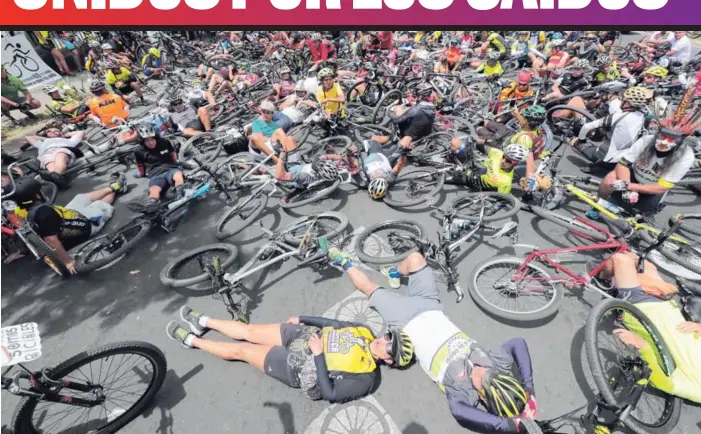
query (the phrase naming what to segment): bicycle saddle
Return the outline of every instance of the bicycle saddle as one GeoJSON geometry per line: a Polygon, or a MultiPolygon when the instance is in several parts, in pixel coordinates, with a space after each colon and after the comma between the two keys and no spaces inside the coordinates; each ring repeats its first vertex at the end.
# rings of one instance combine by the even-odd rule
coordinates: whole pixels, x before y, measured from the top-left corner
{"type": "Polygon", "coordinates": [[[600,214],[600,217],[616,238],[626,237],[632,234],[633,228],[628,222],[622,219],[612,219],[608,217],[603,214],[600,214]]]}
{"type": "Polygon", "coordinates": [[[696,296],[701,297],[701,283],[699,283],[686,279],[682,277],[676,276],[676,280],[682,291],[687,293],[687,294],[696,296]]]}

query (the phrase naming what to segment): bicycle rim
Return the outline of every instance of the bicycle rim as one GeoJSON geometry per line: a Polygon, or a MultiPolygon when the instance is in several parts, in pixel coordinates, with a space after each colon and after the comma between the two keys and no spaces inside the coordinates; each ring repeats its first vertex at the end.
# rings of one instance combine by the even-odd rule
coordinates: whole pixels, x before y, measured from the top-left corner
{"type": "Polygon", "coordinates": [[[444,181],[444,174],[440,173],[431,168],[416,168],[405,171],[399,175],[394,183],[390,185],[383,200],[386,204],[397,207],[408,206],[414,206],[423,203],[429,198],[435,196],[442,188],[444,181]]]}
{"type": "Polygon", "coordinates": [[[286,241],[292,244],[297,244],[301,242],[303,236],[309,231],[310,240],[316,240],[323,236],[330,240],[342,233],[348,225],[348,218],[343,214],[335,212],[326,212],[313,216],[300,218],[281,231],[286,241]]]}
{"type": "Polygon", "coordinates": [[[96,239],[79,250],[79,259],[76,263],[77,269],[87,271],[107,266],[117,261],[129,249],[137,242],[147,234],[151,227],[151,223],[146,220],[137,220],[113,234],[109,234],[96,239]]]}
{"type": "Polygon", "coordinates": [[[511,217],[517,213],[520,208],[520,203],[512,195],[506,195],[494,192],[476,192],[474,193],[466,193],[452,203],[451,207],[456,211],[458,217],[475,222],[479,221],[482,208],[484,205],[484,211],[483,222],[489,222],[503,219],[511,217]]]}
{"type": "Polygon", "coordinates": [[[550,316],[558,309],[562,298],[562,290],[554,284],[546,271],[533,263],[529,263],[519,270],[524,261],[520,258],[512,257],[491,259],[477,267],[473,275],[472,284],[470,291],[472,297],[478,305],[490,313],[509,320],[526,321],[532,321],[542,319],[550,316]]]}
{"type": "Polygon", "coordinates": [[[421,237],[423,230],[421,226],[414,222],[402,220],[395,220],[380,223],[369,228],[357,237],[355,249],[356,253],[362,262],[381,265],[399,262],[411,253],[418,250],[415,240],[421,237]]]}
{"type": "Polygon", "coordinates": [[[180,256],[165,266],[161,272],[160,279],[164,285],[172,287],[182,287],[194,285],[205,281],[209,278],[209,274],[201,267],[200,261],[206,264],[211,264],[214,258],[217,257],[221,268],[225,269],[235,261],[238,251],[235,246],[227,244],[213,244],[195,249],[180,256]]]}
{"type": "Polygon", "coordinates": [[[260,195],[251,198],[250,200],[244,199],[242,203],[237,204],[224,214],[217,223],[216,230],[216,238],[223,239],[236,235],[252,224],[264,210],[267,203],[267,196],[260,195]]]}
{"type": "MultiPolygon", "coordinates": [[[[602,301],[592,311],[588,317],[585,332],[585,341],[587,357],[596,385],[606,401],[611,404],[617,403],[628,397],[634,384],[636,371],[633,362],[640,359],[638,350],[620,341],[613,333],[613,329],[626,329],[637,334],[648,342],[653,348],[658,362],[664,371],[670,374],[674,369],[671,355],[664,345],[664,341],[656,328],[643,313],[634,306],[621,300],[612,299],[602,301]]],[[[637,432],[661,433],[670,431],[679,419],[681,400],[657,390],[648,385],[637,404],[630,414],[631,420],[626,421],[626,425],[637,432]]]]}

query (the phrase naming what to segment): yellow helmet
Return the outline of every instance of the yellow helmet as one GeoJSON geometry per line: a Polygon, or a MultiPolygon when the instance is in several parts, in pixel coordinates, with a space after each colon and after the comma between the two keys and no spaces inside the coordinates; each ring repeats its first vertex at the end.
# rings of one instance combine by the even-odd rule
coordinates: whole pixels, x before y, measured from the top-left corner
{"type": "Polygon", "coordinates": [[[414,353],[414,346],[409,336],[403,330],[390,328],[387,333],[390,337],[392,342],[391,349],[391,354],[393,361],[393,366],[398,367],[403,367],[408,365],[412,360],[414,353]]]}
{"type": "Polygon", "coordinates": [[[151,47],[148,52],[152,55],[157,58],[160,58],[161,56],[160,50],[154,47],[151,47]]]}
{"type": "Polygon", "coordinates": [[[510,144],[517,144],[522,146],[530,150],[533,148],[533,140],[530,135],[524,132],[522,132],[513,136],[510,141],[510,144]]]}
{"type": "Polygon", "coordinates": [[[669,71],[665,68],[661,66],[657,65],[651,67],[644,71],[643,75],[650,75],[658,77],[662,79],[666,78],[667,75],[669,71]]]}
{"type": "Polygon", "coordinates": [[[483,390],[479,392],[485,399],[490,413],[503,417],[511,418],[518,417],[523,411],[526,405],[528,398],[528,393],[520,382],[510,374],[492,368],[487,371],[483,379],[483,390]]]}

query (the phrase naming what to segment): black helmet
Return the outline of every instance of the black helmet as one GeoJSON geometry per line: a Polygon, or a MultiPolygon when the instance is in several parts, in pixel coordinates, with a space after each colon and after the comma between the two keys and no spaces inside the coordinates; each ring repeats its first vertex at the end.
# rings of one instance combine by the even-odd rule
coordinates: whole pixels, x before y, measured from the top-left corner
{"type": "Polygon", "coordinates": [[[11,198],[20,208],[27,209],[36,203],[41,201],[40,197],[41,193],[41,184],[35,179],[31,177],[21,177],[15,181],[15,191],[11,198]]]}

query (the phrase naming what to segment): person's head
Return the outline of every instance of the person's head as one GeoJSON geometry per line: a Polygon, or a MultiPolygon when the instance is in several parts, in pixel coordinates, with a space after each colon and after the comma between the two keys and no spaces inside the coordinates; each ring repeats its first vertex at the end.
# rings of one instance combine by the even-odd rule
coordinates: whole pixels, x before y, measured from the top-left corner
{"type": "Polygon", "coordinates": [[[304,87],[304,82],[305,81],[301,80],[296,83],[294,90],[295,94],[298,98],[304,98],[307,96],[307,92],[305,88],[304,87]]]}
{"type": "Polygon", "coordinates": [[[148,123],[137,126],[137,133],[141,140],[140,141],[146,148],[152,149],[156,147],[157,141],[156,136],[156,132],[152,124],[148,123]]]}
{"type": "Polygon", "coordinates": [[[121,66],[115,62],[111,61],[107,61],[105,64],[105,68],[112,71],[115,75],[120,73],[121,71],[121,66]]]}
{"type": "Polygon", "coordinates": [[[318,159],[312,163],[312,168],[319,178],[323,180],[334,180],[338,179],[339,173],[337,165],[333,162],[329,160],[318,159]]]}
{"type": "Polygon", "coordinates": [[[331,58],[326,61],[326,67],[336,71],[338,67],[337,62],[335,58],[331,58]]]}
{"type": "Polygon", "coordinates": [[[676,31],[674,35],[675,37],[675,39],[679,40],[686,36],[687,31],[676,31]]]}
{"type": "Polygon", "coordinates": [[[667,77],[669,71],[665,68],[659,65],[655,65],[647,69],[643,72],[643,82],[646,84],[652,84],[664,79],[667,77]]]}
{"type": "Polygon", "coordinates": [[[637,110],[642,109],[647,106],[651,101],[655,93],[650,89],[638,86],[627,89],[623,94],[623,99],[624,103],[633,109],[637,110]]]}
{"type": "Polygon", "coordinates": [[[517,80],[517,86],[520,91],[527,91],[528,88],[532,79],[532,75],[530,71],[523,70],[518,73],[517,80]]]}
{"type": "Polygon", "coordinates": [[[449,42],[449,47],[454,48],[459,46],[460,44],[460,39],[458,38],[452,38],[449,42]]]}
{"type": "Polygon", "coordinates": [[[154,47],[153,47],[148,50],[148,52],[149,54],[154,57],[158,59],[160,59],[161,55],[160,50],[154,47]]]}
{"type": "Polygon", "coordinates": [[[329,90],[333,87],[335,80],[335,73],[329,68],[323,68],[317,75],[318,80],[322,85],[325,90],[329,90]]]}
{"type": "Polygon", "coordinates": [[[428,83],[423,82],[417,85],[413,93],[415,93],[414,97],[419,100],[423,101],[430,100],[433,92],[433,87],[428,83]]]}
{"type": "MultiPolygon", "coordinates": [[[[15,180],[15,191],[11,198],[17,205],[18,207],[26,210],[36,203],[41,202],[41,185],[38,181],[31,177],[22,177],[15,180]]],[[[10,183],[10,180],[4,172],[2,177],[3,187],[10,183]]]]}
{"type": "Polygon", "coordinates": [[[514,143],[511,143],[504,148],[504,153],[501,164],[502,171],[510,171],[519,164],[525,162],[528,156],[530,148],[526,146],[529,141],[532,148],[532,140],[527,134],[521,134],[514,143]]]}
{"type": "Polygon", "coordinates": [[[595,63],[595,67],[599,70],[604,72],[608,72],[609,71],[613,61],[608,55],[601,55],[596,59],[595,63]]]}
{"type": "Polygon", "coordinates": [[[376,171],[369,174],[370,181],[368,185],[368,192],[370,196],[374,199],[382,199],[385,195],[388,187],[388,183],[385,177],[385,173],[381,171],[376,171]]]}
{"type": "Polygon", "coordinates": [[[530,36],[530,32],[526,31],[521,31],[518,33],[518,37],[520,41],[524,42],[528,40],[530,36]]]}
{"type": "Polygon", "coordinates": [[[314,32],[310,35],[310,39],[315,43],[320,43],[322,39],[321,36],[321,34],[316,32],[314,32]]]}
{"type": "Polygon", "coordinates": [[[61,98],[60,89],[56,86],[52,85],[48,85],[43,87],[43,91],[48,95],[54,100],[57,100],[61,98]]]}
{"type": "Polygon", "coordinates": [[[551,52],[553,53],[557,53],[561,51],[562,51],[565,41],[564,39],[553,39],[551,42],[551,52]]]}
{"type": "Polygon", "coordinates": [[[181,112],[185,110],[186,109],[186,105],[182,97],[180,96],[176,96],[170,99],[169,99],[168,103],[170,111],[175,112],[181,112]]]}
{"type": "Polygon", "coordinates": [[[571,74],[574,78],[578,78],[582,77],[585,73],[585,72],[589,67],[589,61],[586,59],[579,59],[572,65],[571,74]]]}
{"type": "Polygon", "coordinates": [[[60,129],[58,128],[52,128],[45,129],[44,133],[45,137],[49,138],[53,138],[62,137],[63,135],[60,129]]]}
{"type": "Polygon", "coordinates": [[[564,40],[564,36],[563,33],[559,32],[554,32],[551,36],[551,41],[564,40]]]}
{"type": "Polygon", "coordinates": [[[401,368],[407,366],[412,360],[414,351],[414,347],[408,335],[401,330],[390,328],[383,336],[374,340],[370,344],[370,350],[374,358],[379,360],[383,360],[386,364],[401,368]]]}
{"type": "Polygon", "coordinates": [[[259,105],[259,109],[261,114],[261,118],[267,122],[272,122],[273,114],[275,110],[275,105],[271,101],[267,100],[263,100],[259,105]]]}
{"type": "Polygon", "coordinates": [[[291,78],[291,72],[290,68],[286,66],[282,66],[279,71],[280,75],[283,80],[289,81],[291,78]]]}
{"type": "Polygon", "coordinates": [[[489,31],[484,30],[480,32],[481,39],[487,39],[490,33],[489,31]]]}
{"type": "Polygon", "coordinates": [[[101,48],[106,54],[110,54],[112,51],[112,47],[109,43],[106,43],[102,44],[101,48]]]}
{"type": "Polygon", "coordinates": [[[587,46],[594,44],[598,40],[598,36],[593,32],[588,32],[585,37],[584,39],[586,43],[587,46]]]}
{"type": "Polygon", "coordinates": [[[477,389],[479,397],[484,403],[490,413],[501,417],[510,418],[519,417],[524,410],[529,397],[528,393],[521,382],[508,373],[499,370],[495,368],[488,368],[477,365],[473,369],[473,384],[480,385],[477,389]]]}
{"type": "Polygon", "coordinates": [[[105,84],[101,81],[93,81],[90,85],[90,92],[97,96],[99,96],[105,94],[106,92],[105,84]]]}
{"type": "Polygon", "coordinates": [[[490,52],[487,56],[487,62],[490,67],[491,67],[495,66],[498,62],[500,57],[500,53],[496,52],[490,52]]]}
{"type": "Polygon", "coordinates": [[[113,31],[109,33],[113,40],[120,40],[121,38],[121,36],[119,32],[113,31]]]}
{"type": "Polygon", "coordinates": [[[546,111],[544,107],[540,105],[535,104],[527,107],[521,110],[520,114],[526,119],[529,129],[533,130],[538,127],[545,122],[546,118],[546,111]]]}

